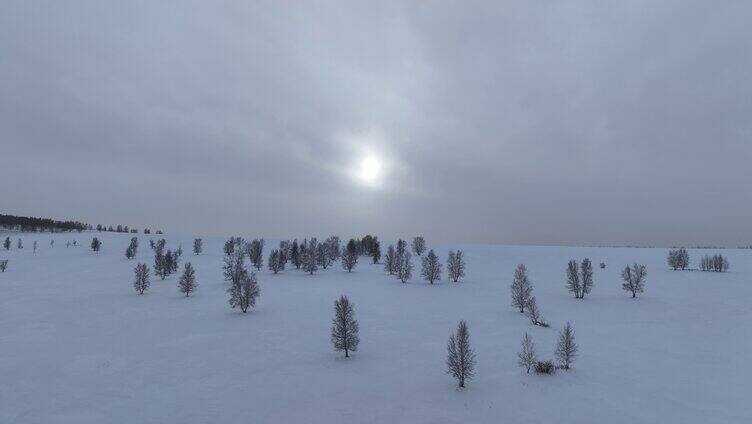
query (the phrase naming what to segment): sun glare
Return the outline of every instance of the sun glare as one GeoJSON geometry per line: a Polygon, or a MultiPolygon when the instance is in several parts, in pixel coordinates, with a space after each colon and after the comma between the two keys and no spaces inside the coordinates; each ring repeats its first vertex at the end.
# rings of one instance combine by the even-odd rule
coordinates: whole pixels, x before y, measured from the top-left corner
{"type": "Polygon", "coordinates": [[[367,184],[372,185],[376,184],[378,180],[381,169],[381,165],[379,161],[376,157],[372,156],[368,156],[362,160],[360,165],[359,176],[362,181],[367,184]]]}

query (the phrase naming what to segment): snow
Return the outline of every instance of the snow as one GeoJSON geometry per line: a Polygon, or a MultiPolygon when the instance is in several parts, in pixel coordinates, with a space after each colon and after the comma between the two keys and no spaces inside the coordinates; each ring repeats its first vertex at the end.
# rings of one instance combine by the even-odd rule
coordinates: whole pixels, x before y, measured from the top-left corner
{"type": "MultiPolygon", "coordinates": [[[[133,269],[137,261],[154,262],[148,240],[161,237],[141,235],[137,260],[127,261],[124,256],[130,235],[106,233],[22,234],[26,248],[13,250],[0,252],[0,259],[9,259],[8,270],[0,275],[0,423],[199,423],[222,422],[281,423],[657,423],[752,423],[752,407],[749,403],[752,306],[752,250],[722,250],[732,264],[728,274],[669,270],[666,264],[667,249],[544,247],[477,245],[434,245],[443,263],[450,247],[466,251],[467,276],[460,284],[448,283],[445,275],[434,287],[415,277],[406,285],[363,258],[351,274],[337,265],[312,276],[289,268],[277,276],[264,269],[259,274],[261,293],[257,307],[246,315],[229,308],[221,273],[223,238],[204,238],[204,254],[192,255],[192,237],[165,236],[171,249],[182,243],[185,260],[195,265],[199,288],[189,299],[177,291],[178,274],[161,281],[153,275],[151,289],[141,297],[132,288],[133,269]],[[571,371],[549,376],[527,375],[515,363],[523,332],[531,333],[541,359],[552,359],[557,333],[568,320],[573,324],[580,353],[571,371]],[[444,367],[447,338],[461,319],[467,320],[477,357],[476,378],[461,392],[444,367]],[[334,300],[343,293],[352,300],[360,327],[360,346],[350,359],[332,350],[329,336],[334,300]],[[516,264],[526,263],[541,312],[552,328],[536,327],[510,306],[509,287],[516,264]],[[594,262],[595,286],[589,297],[579,301],[565,290],[565,270],[568,259],[590,257],[594,262]],[[648,265],[646,292],[635,299],[621,289],[620,269],[636,261],[648,265]],[[95,234],[104,241],[100,255],[87,247],[95,234]],[[65,248],[65,241],[76,238],[80,246],[65,248]],[[32,240],[40,240],[36,255],[31,250],[32,240]]],[[[694,267],[702,254],[714,251],[689,250],[694,267]]],[[[266,256],[274,242],[267,241],[266,256]]]]}

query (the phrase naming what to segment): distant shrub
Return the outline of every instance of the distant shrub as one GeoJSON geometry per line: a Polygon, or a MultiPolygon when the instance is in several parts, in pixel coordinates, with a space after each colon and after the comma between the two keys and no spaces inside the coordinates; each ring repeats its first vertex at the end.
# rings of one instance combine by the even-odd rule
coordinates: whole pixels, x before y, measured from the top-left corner
{"type": "Polygon", "coordinates": [[[537,361],[534,365],[534,369],[535,373],[540,374],[555,374],[556,370],[556,367],[552,361],[537,361]]]}
{"type": "Polygon", "coordinates": [[[700,265],[700,269],[703,271],[707,271],[724,272],[728,270],[729,266],[728,260],[724,257],[721,254],[711,256],[707,255],[701,258],[700,265]]]}
{"type": "Polygon", "coordinates": [[[601,269],[605,269],[606,268],[606,264],[604,262],[600,262],[600,267],[601,269]]]}
{"type": "Polygon", "coordinates": [[[681,249],[670,250],[667,260],[669,266],[675,270],[680,269],[685,270],[689,265],[689,257],[688,252],[683,248],[679,248],[681,249]]]}
{"type": "Polygon", "coordinates": [[[0,260],[0,272],[4,272],[6,270],[8,262],[8,260],[0,260]]]}

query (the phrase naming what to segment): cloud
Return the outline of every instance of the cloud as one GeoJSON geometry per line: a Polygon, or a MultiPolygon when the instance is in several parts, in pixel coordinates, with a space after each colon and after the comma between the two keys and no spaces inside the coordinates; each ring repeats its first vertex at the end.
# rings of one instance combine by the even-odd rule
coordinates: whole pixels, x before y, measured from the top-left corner
{"type": "Polygon", "coordinates": [[[0,5],[0,129],[4,180],[3,197],[8,212],[78,218],[94,222],[157,226],[175,231],[214,234],[240,233],[282,237],[373,232],[387,238],[423,233],[435,240],[530,243],[747,243],[748,235],[741,232],[752,209],[746,190],[752,148],[749,116],[752,38],[744,18],[752,7],[745,3],[628,2],[610,6],[596,2],[286,2],[8,2],[0,5]],[[368,151],[376,151],[386,163],[384,184],[377,190],[354,183],[346,171],[368,151]]]}

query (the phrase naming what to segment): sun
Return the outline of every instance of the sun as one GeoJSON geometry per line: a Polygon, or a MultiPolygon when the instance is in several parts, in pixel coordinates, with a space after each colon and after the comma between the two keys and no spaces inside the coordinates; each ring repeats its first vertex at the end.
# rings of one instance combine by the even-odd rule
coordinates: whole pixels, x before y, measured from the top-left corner
{"type": "Polygon", "coordinates": [[[370,185],[374,185],[378,183],[379,178],[381,171],[381,164],[379,160],[374,155],[370,155],[362,159],[359,168],[358,176],[360,180],[366,184],[370,185]]]}

